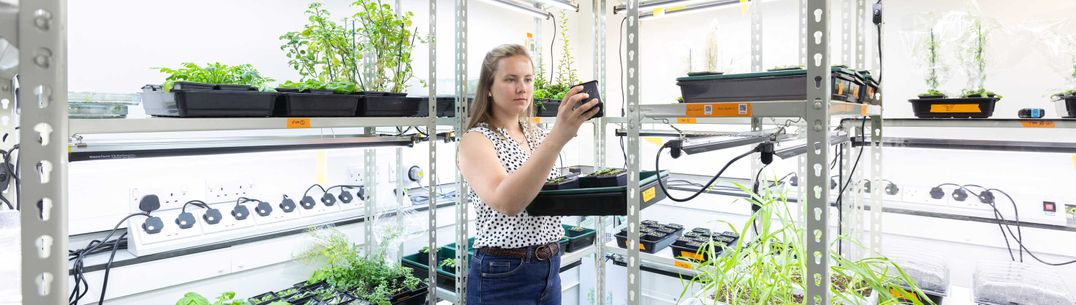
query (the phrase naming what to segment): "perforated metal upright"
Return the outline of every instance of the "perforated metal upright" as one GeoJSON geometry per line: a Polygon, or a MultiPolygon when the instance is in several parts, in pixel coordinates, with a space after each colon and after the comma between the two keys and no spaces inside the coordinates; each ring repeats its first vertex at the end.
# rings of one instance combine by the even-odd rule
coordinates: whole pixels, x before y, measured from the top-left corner
{"type": "MultiPolygon", "coordinates": [[[[640,139],[639,134],[641,127],[640,99],[639,60],[639,0],[627,0],[627,57],[627,90],[626,107],[628,154],[626,162],[628,169],[628,184],[627,214],[628,234],[627,245],[637,245],[639,241],[640,209],[640,161],[638,157],[640,149],[640,139]]],[[[628,253],[627,262],[627,304],[632,305],[641,304],[642,292],[639,247],[630,246],[626,248],[628,253]]]]}
{"type": "MultiPolygon", "coordinates": [[[[428,106],[429,119],[427,123],[428,147],[429,173],[427,183],[429,187],[428,194],[428,249],[437,249],[437,194],[438,188],[436,184],[438,172],[437,164],[438,160],[437,155],[436,135],[437,119],[436,111],[437,79],[437,0],[429,0],[429,20],[428,53],[429,57],[428,106]]],[[[436,267],[428,269],[428,304],[433,305],[437,303],[436,293],[437,289],[436,282],[437,276],[436,267]]],[[[428,251],[428,262],[437,262],[437,251],[428,251]]]]}
{"type": "Polygon", "coordinates": [[[31,139],[20,143],[22,185],[20,201],[24,211],[21,215],[22,304],[64,304],[67,298],[68,207],[67,192],[67,147],[68,143],[67,98],[67,51],[66,47],[67,7],[65,0],[21,1],[18,16],[18,39],[21,87],[18,94],[21,118],[20,139],[31,139]]]}
{"type": "Polygon", "coordinates": [[[805,180],[808,187],[806,206],[807,257],[806,261],[807,277],[806,299],[808,304],[830,304],[829,288],[830,284],[830,275],[829,271],[830,257],[828,221],[829,197],[829,148],[831,84],[829,41],[830,28],[829,24],[830,0],[808,0],[808,14],[807,31],[809,36],[807,46],[807,101],[805,105],[805,119],[808,125],[807,134],[808,147],[807,156],[808,173],[805,180]]]}
{"type": "MultiPolygon", "coordinates": [[[[870,128],[869,133],[871,137],[871,145],[870,149],[871,163],[871,179],[874,180],[873,185],[880,185],[883,173],[882,170],[882,138],[883,124],[882,115],[884,112],[884,91],[880,87],[877,93],[878,106],[882,106],[877,114],[871,116],[870,128]]],[[[880,255],[882,250],[881,232],[883,203],[884,203],[883,196],[879,188],[872,188],[870,218],[870,247],[873,255],[880,255]]],[[[877,64],[879,72],[879,85],[881,86],[882,73],[881,72],[881,58],[879,55],[877,64]]],[[[883,26],[879,25],[877,36],[879,40],[883,37],[883,26]]],[[[883,47],[882,43],[879,43],[879,48],[883,47]]],[[[863,15],[866,15],[864,7],[863,15]]]]}
{"type": "MultiPolygon", "coordinates": [[[[607,32],[606,28],[607,22],[607,0],[592,0],[594,46],[593,59],[593,72],[599,84],[599,94],[603,97],[608,97],[606,89],[606,52],[607,32]]],[[[595,228],[596,234],[594,262],[596,279],[594,297],[596,305],[605,305],[605,276],[606,272],[605,257],[605,234],[606,216],[596,216],[595,228]]],[[[603,117],[594,120],[594,165],[600,168],[606,166],[606,129],[607,119],[603,117]]],[[[604,110],[607,117],[609,113],[608,108],[604,110]]]]}
{"type": "MultiPolygon", "coordinates": [[[[373,222],[373,218],[377,212],[376,209],[378,202],[378,193],[376,151],[375,149],[366,149],[364,152],[364,184],[366,195],[366,199],[364,202],[364,213],[365,221],[363,222],[364,232],[364,243],[367,253],[373,253],[378,246],[373,236],[374,227],[373,222]]],[[[376,128],[368,128],[364,129],[367,135],[371,135],[376,133],[376,128]]]]}
{"type": "MultiPolygon", "coordinates": [[[[468,0],[456,0],[455,21],[456,28],[455,43],[455,67],[456,117],[458,118],[456,132],[461,136],[466,130],[468,108],[467,101],[468,78],[467,69],[468,0]]],[[[467,185],[459,171],[457,170],[456,180],[457,184],[456,226],[457,247],[456,260],[456,286],[457,304],[466,304],[466,285],[469,266],[468,255],[468,215],[469,205],[467,185]]]]}

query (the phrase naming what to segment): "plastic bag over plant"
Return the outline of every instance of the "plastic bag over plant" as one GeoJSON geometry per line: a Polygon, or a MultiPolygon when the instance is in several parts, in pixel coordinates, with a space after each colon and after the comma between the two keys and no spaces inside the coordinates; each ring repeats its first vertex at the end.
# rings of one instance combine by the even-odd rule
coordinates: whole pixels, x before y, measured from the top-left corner
{"type": "Polygon", "coordinates": [[[938,23],[940,18],[937,14],[928,12],[914,17],[912,28],[903,32],[901,36],[904,45],[911,47],[911,53],[914,60],[912,64],[921,74],[925,87],[921,95],[927,95],[932,96],[943,95],[942,85],[948,81],[951,73],[951,64],[955,59],[951,54],[954,46],[950,44],[949,35],[944,35],[946,28],[938,23]]]}
{"type": "Polygon", "coordinates": [[[1076,33],[1076,20],[1044,21],[1040,20],[1041,24],[1025,25],[1022,30],[1029,36],[1034,37],[1037,44],[1030,49],[1039,50],[1037,55],[1046,59],[1048,69],[1052,72],[1051,76],[1064,81],[1062,85],[1050,89],[1046,96],[1069,94],[1076,94],[1076,33]]]}

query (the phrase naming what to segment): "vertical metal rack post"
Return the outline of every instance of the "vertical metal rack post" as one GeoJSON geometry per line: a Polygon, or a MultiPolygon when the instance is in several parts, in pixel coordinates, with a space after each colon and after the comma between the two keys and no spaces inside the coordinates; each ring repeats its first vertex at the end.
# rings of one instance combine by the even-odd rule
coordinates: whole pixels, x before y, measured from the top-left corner
{"type": "MultiPolygon", "coordinates": [[[[640,221],[640,161],[638,157],[640,146],[641,113],[639,107],[640,103],[639,56],[639,0],[626,0],[627,13],[627,89],[626,108],[628,157],[625,161],[628,168],[627,216],[628,230],[626,245],[637,245],[640,237],[639,227],[640,221]]],[[[641,304],[641,293],[640,248],[633,246],[628,246],[627,275],[628,304],[635,305],[641,304]]]]}
{"type": "MultiPolygon", "coordinates": [[[[594,42],[593,51],[593,73],[599,84],[599,94],[603,97],[608,97],[606,89],[606,77],[607,5],[607,0],[592,0],[592,6],[594,42]]],[[[604,305],[606,284],[605,277],[606,272],[605,257],[605,234],[606,216],[596,216],[595,229],[596,238],[595,245],[594,263],[596,280],[594,297],[596,305],[604,305]]],[[[594,120],[594,167],[605,167],[607,118],[603,117],[594,120]]],[[[606,117],[610,112],[605,109],[606,117]]]]}
{"type": "MultiPolygon", "coordinates": [[[[456,28],[455,43],[455,91],[456,95],[455,102],[457,122],[456,133],[462,136],[466,131],[468,107],[467,103],[468,79],[467,71],[468,0],[456,0],[455,21],[456,28]]],[[[457,304],[466,304],[466,285],[469,266],[468,255],[468,213],[469,201],[467,197],[468,188],[458,169],[456,179],[457,192],[456,217],[456,242],[457,246],[456,259],[456,285],[455,290],[457,298],[457,304]]]]}
{"type": "Polygon", "coordinates": [[[18,39],[21,87],[18,93],[21,118],[20,139],[32,139],[20,142],[20,171],[24,174],[21,195],[18,199],[25,213],[21,213],[21,262],[22,300],[24,304],[61,304],[66,301],[67,289],[68,216],[66,151],[68,143],[67,96],[66,1],[62,0],[21,1],[18,16],[18,39]]]}
{"type": "MultiPolygon", "coordinates": [[[[432,249],[437,249],[437,193],[438,189],[436,177],[438,173],[437,162],[436,138],[437,116],[437,37],[436,33],[437,15],[437,0],[429,0],[429,31],[428,42],[429,48],[428,53],[429,57],[428,108],[429,121],[426,126],[429,139],[428,144],[429,175],[427,181],[428,189],[428,239],[427,244],[429,257],[427,262],[436,262],[438,253],[432,249]]],[[[437,287],[436,283],[437,275],[436,269],[431,266],[428,270],[428,304],[433,305],[437,303],[437,287]]]]}

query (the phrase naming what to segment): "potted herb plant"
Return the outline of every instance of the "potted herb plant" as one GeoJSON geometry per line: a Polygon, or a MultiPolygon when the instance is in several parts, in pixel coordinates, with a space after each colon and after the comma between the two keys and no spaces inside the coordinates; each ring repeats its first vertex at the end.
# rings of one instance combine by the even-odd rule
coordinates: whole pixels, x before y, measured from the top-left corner
{"type": "Polygon", "coordinates": [[[565,12],[561,12],[558,20],[565,20],[559,24],[558,35],[562,41],[561,55],[559,59],[559,67],[554,68],[548,80],[544,78],[544,70],[543,65],[539,64],[539,68],[538,75],[536,75],[534,87],[534,107],[535,115],[539,117],[555,117],[560,104],[573,85],[578,83],[578,74],[574,67],[575,63],[572,55],[571,40],[569,37],[568,16],[565,12]]]}
{"type": "MultiPolygon", "coordinates": [[[[429,258],[428,253],[429,255],[430,250],[429,246],[424,246],[419,250],[419,254],[417,257],[418,262],[424,265],[429,265],[428,262],[429,262],[429,258]]],[[[434,249],[435,253],[439,251],[440,247],[434,249]]]]}
{"type": "Polygon", "coordinates": [[[913,111],[916,116],[922,118],[987,118],[992,116],[995,104],[1003,97],[985,89],[985,82],[987,74],[988,37],[989,33],[981,18],[973,17],[968,21],[962,49],[966,52],[959,56],[964,65],[968,83],[959,98],[947,98],[944,94],[937,90],[939,76],[944,66],[938,62],[938,40],[932,29],[926,45],[928,65],[927,81],[928,91],[919,95],[919,99],[908,100],[913,104],[913,111]]]}
{"type": "Polygon", "coordinates": [[[543,186],[542,190],[551,190],[574,189],[579,188],[579,179],[577,175],[572,174],[570,175],[559,176],[549,180],[543,186]]]}
{"type": "Polygon", "coordinates": [[[178,68],[159,68],[166,76],[163,85],[146,85],[140,94],[147,114],[154,116],[177,117],[266,117],[272,114],[277,92],[262,92],[269,90],[267,85],[272,79],[264,77],[252,66],[248,64],[232,66],[219,63],[212,63],[202,66],[192,63],[184,63],[178,68]]]}
{"type": "Polygon", "coordinates": [[[310,3],[305,12],[308,22],[301,31],[287,32],[279,37],[283,42],[280,48],[285,52],[290,66],[300,74],[300,81],[287,81],[278,86],[278,91],[284,92],[278,103],[277,116],[353,116],[357,114],[359,103],[362,97],[354,94],[360,91],[357,81],[358,61],[362,56],[355,47],[354,38],[356,32],[345,25],[332,21],[331,13],[318,1],[310,3]]]}
{"type": "MultiPolygon", "coordinates": [[[[760,205],[760,210],[751,216],[741,228],[727,223],[729,228],[736,236],[751,229],[754,224],[758,226],[758,236],[749,243],[740,238],[733,244],[706,243],[704,247],[712,250],[698,253],[705,256],[706,261],[691,266],[700,273],[684,288],[681,299],[692,297],[709,304],[804,304],[804,291],[810,277],[805,274],[808,260],[814,261],[804,248],[806,235],[793,217],[785,197],[765,189],[762,195],[752,193],[748,188],[740,187],[751,196],[753,203],[760,205]],[[724,251],[711,251],[717,247],[724,251]],[[715,259],[723,252],[721,259],[715,259]]],[[[875,304],[869,299],[878,298],[881,304],[896,304],[896,300],[888,293],[877,293],[891,288],[922,295],[923,293],[897,263],[883,256],[854,259],[842,256],[836,251],[831,251],[829,259],[833,263],[830,267],[831,280],[830,293],[835,304],[875,304]]],[[[838,235],[837,240],[849,239],[844,235],[838,235]]]]}
{"type": "Polygon", "coordinates": [[[440,262],[439,267],[443,270],[452,274],[456,274],[456,267],[457,263],[455,259],[451,258],[449,258],[440,262]]]}
{"type": "MultiPolygon", "coordinates": [[[[1053,97],[1056,108],[1060,116],[1066,118],[1076,118],[1076,89],[1064,91],[1055,94],[1053,97]]],[[[1068,76],[1070,87],[1076,88],[1076,53],[1072,57],[1072,73],[1068,76]]]]}
{"type": "Polygon", "coordinates": [[[925,80],[928,89],[926,92],[918,94],[918,98],[944,98],[947,96],[938,90],[940,83],[939,78],[943,68],[941,64],[939,51],[940,47],[940,40],[936,37],[934,28],[930,27],[928,36],[925,40],[924,47],[927,66],[927,74],[925,80]]]}
{"type": "Polygon", "coordinates": [[[588,175],[579,178],[580,188],[612,187],[627,185],[627,172],[625,169],[615,168],[605,168],[596,171],[588,175]]]}
{"type": "Polygon", "coordinates": [[[411,64],[411,56],[416,40],[421,41],[416,28],[412,28],[413,13],[409,11],[398,15],[392,6],[379,0],[358,0],[351,4],[359,10],[352,16],[355,22],[354,26],[362,43],[357,44],[357,48],[362,51],[369,63],[359,75],[359,83],[366,96],[362,108],[364,116],[415,116],[418,112],[418,103],[406,99],[406,84],[413,76],[411,64]]]}

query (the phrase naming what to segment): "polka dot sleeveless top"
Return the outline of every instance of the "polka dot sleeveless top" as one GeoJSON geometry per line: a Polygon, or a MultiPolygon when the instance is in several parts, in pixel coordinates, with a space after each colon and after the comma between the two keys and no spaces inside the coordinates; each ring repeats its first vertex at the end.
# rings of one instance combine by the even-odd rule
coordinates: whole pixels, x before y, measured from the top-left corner
{"type": "MultiPolygon", "coordinates": [[[[560,216],[531,216],[525,211],[518,215],[506,215],[494,209],[481,200],[474,190],[469,189],[469,199],[476,210],[477,218],[476,222],[477,232],[474,247],[518,248],[551,243],[559,241],[564,235],[560,216]]],[[[491,129],[487,123],[482,123],[468,132],[480,132],[493,143],[502,166],[510,175],[522,166],[545,137],[545,132],[538,128],[531,128],[522,123],[528,147],[522,146],[512,139],[505,129],[491,129]]],[[[555,172],[551,171],[548,178],[555,178],[555,172]]]]}

